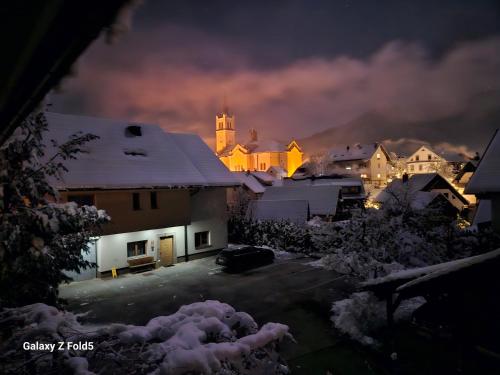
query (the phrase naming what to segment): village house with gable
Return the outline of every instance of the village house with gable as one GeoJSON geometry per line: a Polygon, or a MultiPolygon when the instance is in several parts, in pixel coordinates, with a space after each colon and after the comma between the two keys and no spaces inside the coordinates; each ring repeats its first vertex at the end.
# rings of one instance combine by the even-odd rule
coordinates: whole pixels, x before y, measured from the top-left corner
{"type": "Polygon", "coordinates": [[[391,159],[389,154],[383,145],[379,143],[373,143],[371,144],[359,144],[338,146],[329,150],[327,155],[328,161],[327,169],[328,173],[334,173],[352,175],[356,175],[362,178],[365,182],[377,185],[385,185],[390,178],[391,172],[391,159]]]}
{"type": "Polygon", "coordinates": [[[48,133],[44,140],[50,150],[50,139],[63,143],[70,135],[82,130],[100,137],[85,146],[87,152],[79,155],[76,160],[68,160],[64,163],[68,170],[61,179],[52,181],[59,191],[63,201],[72,201],[82,205],[94,205],[99,209],[105,210],[112,220],[104,226],[102,236],[95,240],[89,253],[84,255],[88,260],[97,264],[96,268],[84,270],[81,275],[70,275],[80,280],[94,277],[110,271],[114,268],[126,270],[147,263],[157,266],[166,266],[204,255],[227,246],[226,188],[241,184],[229,170],[221,163],[199,136],[191,134],[179,134],[166,132],[158,126],[89,117],[58,114],[48,112],[46,116],[48,121],[48,133]]]}

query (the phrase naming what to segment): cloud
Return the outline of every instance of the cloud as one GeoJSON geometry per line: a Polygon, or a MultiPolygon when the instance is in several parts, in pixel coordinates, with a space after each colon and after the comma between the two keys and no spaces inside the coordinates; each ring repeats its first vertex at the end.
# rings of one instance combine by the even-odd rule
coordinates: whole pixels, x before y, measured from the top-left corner
{"type": "MultiPolygon", "coordinates": [[[[171,131],[195,132],[213,143],[215,115],[226,95],[231,110],[236,114],[236,124],[242,142],[250,128],[256,128],[262,136],[285,140],[304,137],[331,127],[342,125],[368,112],[377,112],[397,123],[434,121],[470,111],[478,96],[500,93],[500,37],[459,44],[438,59],[430,58],[423,46],[396,41],[388,43],[367,59],[357,59],[346,56],[331,58],[311,58],[265,69],[253,68],[245,57],[249,52],[231,42],[218,43],[217,38],[190,30],[183,30],[173,27],[151,39],[147,33],[137,33],[119,46],[107,47],[98,44],[82,59],[77,77],[65,83],[65,93],[54,97],[54,110],[156,123],[171,131]]],[[[472,108],[478,112],[498,109],[499,105],[496,101],[490,107],[472,108]]],[[[429,137],[423,141],[446,143],[447,139],[431,139],[433,132],[429,128],[429,137]]]]}

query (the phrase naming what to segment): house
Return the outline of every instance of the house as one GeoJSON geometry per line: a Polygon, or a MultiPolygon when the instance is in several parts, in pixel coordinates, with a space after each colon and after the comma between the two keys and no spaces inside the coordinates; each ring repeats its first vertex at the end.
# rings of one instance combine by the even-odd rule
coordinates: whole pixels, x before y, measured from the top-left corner
{"type": "Polygon", "coordinates": [[[216,153],[220,160],[232,171],[266,171],[272,167],[276,167],[285,170],[287,176],[291,176],[302,163],[303,157],[303,152],[295,140],[293,140],[286,144],[275,140],[259,140],[256,130],[252,129],[250,132],[250,139],[245,143],[237,143],[236,139],[235,116],[229,112],[229,108],[225,107],[222,112],[216,115],[216,153]]]}
{"type": "Polygon", "coordinates": [[[459,213],[469,206],[469,203],[457,189],[446,179],[437,173],[427,173],[425,174],[415,174],[409,177],[405,174],[402,179],[397,179],[393,181],[375,197],[374,201],[378,203],[386,203],[397,196],[405,199],[421,201],[415,203],[417,207],[422,207],[423,202],[435,202],[436,196],[420,193],[424,192],[441,194],[459,213]],[[405,197],[401,196],[402,193],[405,197]]]}
{"type": "Polygon", "coordinates": [[[63,201],[72,201],[82,205],[94,205],[99,209],[105,209],[112,221],[104,226],[102,235],[95,242],[88,257],[98,265],[93,276],[109,272],[112,268],[125,269],[137,262],[149,260],[156,265],[170,265],[181,260],[187,260],[227,246],[226,188],[241,184],[215,156],[205,143],[196,135],[167,133],[158,126],[97,118],[47,113],[48,133],[44,141],[50,150],[50,139],[62,143],[71,135],[82,130],[96,135],[100,138],[85,145],[86,153],[79,155],[77,159],[64,161],[68,171],[60,180],[51,181],[59,191],[63,201]]]}
{"type": "Polygon", "coordinates": [[[409,157],[407,159],[407,171],[409,175],[416,174],[425,174],[440,171],[441,167],[447,164],[447,161],[442,157],[432,150],[427,146],[423,145],[417,150],[409,157]]]}
{"type": "Polygon", "coordinates": [[[383,185],[387,184],[391,170],[390,157],[384,146],[379,143],[373,143],[371,144],[356,144],[352,145],[338,146],[330,150],[327,156],[328,159],[326,169],[331,173],[354,175],[361,177],[365,182],[377,185],[383,185]]]}
{"type": "Polygon", "coordinates": [[[469,161],[465,163],[463,167],[460,170],[455,176],[453,179],[454,186],[455,185],[460,188],[465,188],[465,187],[470,180],[470,179],[477,168],[477,162],[473,160],[469,160],[469,161]]]}
{"type": "Polygon", "coordinates": [[[413,175],[411,174],[431,173],[435,172],[443,174],[457,174],[470,159],[466,155],[459,153],[443,151],[438,154],[437,152],[433,151],[430,147],[423,145],[407,158],[406,162],[408,174],[413,175]]]}
{"type": "Polygon", "coordinates": [[[247,213],[247,217],[257,221],[288,221],[298,225],[302,225],[310,219],[310,215],[309,204],[307,200],[256,200],[250,202],[247,213]]]}
{"type": "Polygon", "coordinates": [[[237,186],[227,189],[227,204],[231,212],[235,214],[246,214],[246,210],[248,202],[258,199],[262,196],[266,188],[258,179],[249,172],[231,172],[234,176],[241,184],[241,186],[237,186]]]}
{"type": "MultiPolygon", "coordinates": [[[[340,196],[340,186],[275,186],[271,187],[267,187],[261,199],[263,201],[307,201],[308,211],[303,214],[306,217],[318,216],[331,219],[336,215],[337,207],[340,196]]],[[[279,214],[277,217],[281,217],[279,214]]]]}
{"type": "Polygon", "coordinates": [[[480,200],[485,199],[491,201],[491,216],[492,228],[496,231],[500,232],[500,137],[498,129],[497,129],[486,149],[478,165],[476,170],[470,179],[464,191],[467,194],[475,194],[480,200]]]}

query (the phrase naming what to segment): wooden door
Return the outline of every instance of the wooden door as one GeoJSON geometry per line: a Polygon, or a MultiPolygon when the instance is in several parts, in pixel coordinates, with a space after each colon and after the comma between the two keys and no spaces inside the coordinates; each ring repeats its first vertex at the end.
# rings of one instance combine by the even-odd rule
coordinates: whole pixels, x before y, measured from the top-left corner
{"type": "Polygon", "coordinates": [[[160,262],[162,266],[166,266],[171,265],[174,263],[173,251],[173,237],[171,236],[169,237],[161,237],[160,240],[160,262]]]}

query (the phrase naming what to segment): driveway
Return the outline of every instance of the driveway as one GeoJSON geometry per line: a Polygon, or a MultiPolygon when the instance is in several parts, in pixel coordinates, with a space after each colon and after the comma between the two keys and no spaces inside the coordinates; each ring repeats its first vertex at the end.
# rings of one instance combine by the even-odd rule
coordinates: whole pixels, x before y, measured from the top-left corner
{"type": "Polygon", "coordinates": [[[68,300],[70,312],[90,312],[86,319],[90,322],[100,323],[115,322],[144,325],[154,316],[173,314],[180,306],[203,300],[212,299],[231,304],[236,310],[248,312],[261,325],[267,322],[279,322],[290,326],[291,331],[298,343],[285,345],[282,352],[295,374],[324,374],[328,371],[345,374],[374,374],[360,359],[355,349],[336,336],[329,319],[331,302],[343,298],[353,290],[344,276],[308,265],[310,258],[277,259],[273,264],[236,274],[225,274],[214,262],[214,256],[138,274],[128,274],[115,279],[98,279],[73,283],[60,287],[60,296],[68,300]]]}

